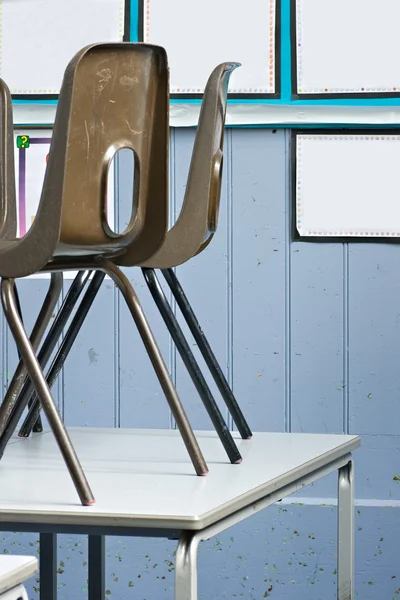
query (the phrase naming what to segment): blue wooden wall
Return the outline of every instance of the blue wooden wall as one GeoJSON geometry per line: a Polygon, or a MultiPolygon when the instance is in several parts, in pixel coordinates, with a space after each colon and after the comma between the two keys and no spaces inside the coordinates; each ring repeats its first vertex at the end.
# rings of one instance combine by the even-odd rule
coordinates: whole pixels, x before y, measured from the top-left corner
{"type": "MultiPolygon", "coordinates": [[[[219,230],[209,250],[178,270],[181,281],[254,430],[362,433],[362,449],[356,452],[356,587],[358,600],[394,600],[400,596],[400,572],[397,559],[400,531],[400,483],[393,478],[400,470],[400,246],[390,245],[291,242],[290,171],[290,132],[282,130],[260,129],[236,129],[227,131],[225,169],[219,230]]],[[[267,510],[200,547],[200,599],[334,600],[336,565],[336,479],[332,477],[304,490],[300,496],[267,510]]],[[[161,391],[134,326],[112,282],[106,281],[83,329],[55,392],[68,426],[173,427],[173,423],[161,391]]],[[[155,540],[107,538],[108,596],[119,599],[156,600],[173,598],[174,542],[155,540]]],[[[152,303],[139,270],[129,271],[195,428],[209,428],[208,419],[152,303]]],[[[85,597],[87,570],[86,539],[79,536],[59,536],[59,598],[77,600],[85,597]]],[[[182,202],[194,134],[193,129],[171,131],[171,169],[170,188],[172,211],[176,215],[182,202]]],[[[31,279],[20,283],[23,310],[30,327],[49,282],[31,279]]],[[[118,164],[119,226],[123,227],[129,217],[130,165],[128,154],[120,156],[118,164]]],[[[33,553],[38,548],[36,535],[0,534],[0,552],[33,553]]],[[[2,386],[16,364],[15,350],[2,321],[2,386]]],[[[31,581],[30,598],[37,598],[38,581],[31,581]]]]}

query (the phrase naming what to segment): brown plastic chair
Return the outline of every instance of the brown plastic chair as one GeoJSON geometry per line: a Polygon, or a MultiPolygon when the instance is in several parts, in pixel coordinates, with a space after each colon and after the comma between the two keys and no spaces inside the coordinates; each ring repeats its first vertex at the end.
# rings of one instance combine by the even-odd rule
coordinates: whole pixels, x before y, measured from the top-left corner
{"type": "MultiPolygon", "coordinates": [[[[14,157],[14,139],[13,126],[12,103],[11,95],[8,87],[4,81],[0,79],[0,239],[7,240],[15,239],[17,234],[17,220],[15,186],[14,157]]],[[[51,277],[49,289],[30,337],[31,345],[37,349],[42,339],[61,293],[63,280],[62,273],[54,273],[51,277]]],[[[17,398],[27,377],[27,370],[24,362],[20,361],[5,396],[17,398]]],[[[9,412],[5,409],[10,406],[7,400],[0,408],[0,436],[9,418],[9,412]]]]}
{"type": "MultiPolygon", "coordinates": [[[[222,173],[222,157],[228,81],[232,71],[238,64],[225,63],[218,66],[211,75],[206,85],[192,158],[185,198],[181,213],[176,223],[166,236],[159,250],[145,264],[155,266],[175,265],[186,261],[204,248],[212,237],[217,225],[222,173]]],[[[154,270],[147,268],[143,270],[147,283],[203,403],[232,463],[236,464],[241,462],[242,458],[218,406],[204,377],[157,280],[154,270]]],[[[243,438],[251,438],[251,432],[227,383],[230,395],[224,393],[223,397],[243,438]]],[[[38,414],[40,404],[36,400],[34,406],[20,430],[20,435],[25,437],[29,436],[38,414]]],[[[54,375],[61,369],[56,358],[49,372],[48,382],[54,383],[54,375]]],[[[66,354],[63,342],[58,354],[65,360],[66,354]]],[[[67,347],[71,347],[69,331],[64,342],[67,347]]],[[[117,263],[123,262],[124,257],[117,257],[113,260],[117,263]]]]}
{"type": "MultiPolygon", "coordinates": [[[[222,158],[227,89],[230,74],[237,64],[225,63],[218,66],[211,75],[206,85],[192,158],[185,198],[181,213],[176,223],[168,233],[160,249],[144,264],[155,266],[169,266],[183,263],[204,249],[212,238],[217,226],[222,174],[222,158]]],[[[241,457],[217,404],[173,313],[167,301],[153,269],[145,268],[143,272],[152,294],[200,396],[232,463],[240,463],[241,457]]],[[[251,431],[238,405],[217,361],[204,335],[197,324],[197,330],[201,337],[198,344],[235,422],[243,438],[251,437],[251,431]]],[[[70,328],[61,346],[59,352],[49,372],[48,380],[52,385],[67,355],[66,348],[70,349],[75,335],[70,328]]],[[[20,430],[20,435],[28,437],[39,413],[40,405],[37,400],[20,430]]],[[[194,323],[190,305],[186,300],[190,310],[181,309],[191,329],[194,323]]],[[[168,277],[174,278],[173,293],[179,283],[172,269],[164,272],[168,282],[168,277]]],[[[84,297],[91,302],[92,287],[84,297]]],[[[120,262],[120,257],[115,257],[114,262],[120,262]]],[[[29,394],[29,390],[25,390],[25,394],[29,394]]],[[[183,290],[180,294],[181,302],[183,290]]]]}
{"type": "MultiPolygon", "coordinates": [[[[167,273],[166,278],[173,292],[178,282],[173,268],[186,262],[205,249],[210,242],[217,228],[222,179],[224,131],[226,112],[227,92],[230,74],[239,65],[235,63],[224,63],[215,68],[208,81],[205,89],[182,208],[178,218],[174,225],[168,232],[159,250],[146,261],[141,263],[143,273],[149,289],[194,384],[227,451],[232,463],[241,463],[241,457],[217,404],[205,379],[158,280],[154,268],[162,269],[167,273]]],[[[253,435],[232,393],[226,394],[224,388],[222,396],[243,438],[248,439],[253,435]]],[[[182,311],[186,319],[188,311],[182,311]]],[[[206,341],[203,333],[201,338],[206,341]]],[[[205,349],[203,344],[199,349],[205,349]]],[[[219,379],[215,378],[218,386],[219,379]]],[[[208,344],[209,354],[211,349],[208,344]]]]}
{"type": "Polygon", "coordinates": [[[66,69],[59,100],[47,168],[41,198],[35,220],[26,235],[20,240],[0,239],[0,275],[2,279],[2,301],[6,317],[83,504],[93,504],[94,498],[54,402],[33,348],[24,330],[15,302],[14,279],[42,271],[56,272],[79,269],[102,270],[111,277],[122,292],[137,326],[198,475],[205,474],[208,469],[161,355],[137,298],[127,278],[113,261],[118,256],[121,263],[133,265],[142,263],[155,253],[164,239],[167,226],[169,79],[166,53],[162,48],[144,44],[97,44],[86,47],[75,56],[66,69]],[[107,172],[113,155],[119,148],[130,148],[134,151],[136,168],[132,218],[123,235],[111,232],[106,219],[106,192],[107,172]]]}

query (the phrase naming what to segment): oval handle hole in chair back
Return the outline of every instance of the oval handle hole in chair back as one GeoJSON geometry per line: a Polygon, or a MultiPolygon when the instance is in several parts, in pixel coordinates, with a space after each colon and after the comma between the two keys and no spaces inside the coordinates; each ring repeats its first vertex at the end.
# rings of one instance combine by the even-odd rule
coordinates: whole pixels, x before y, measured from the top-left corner
{"type": "Polygon", "coordinates": [[[128,233],[134,222],[138,207],[139,173],[139,161],[137,155],[133,149],[126,147],[118,149],[113,156],[109,164],[107,175],[107,184],[106,199],[104,209],[104,225],[106,233],[118,236],[122,236],[128,233]]]}

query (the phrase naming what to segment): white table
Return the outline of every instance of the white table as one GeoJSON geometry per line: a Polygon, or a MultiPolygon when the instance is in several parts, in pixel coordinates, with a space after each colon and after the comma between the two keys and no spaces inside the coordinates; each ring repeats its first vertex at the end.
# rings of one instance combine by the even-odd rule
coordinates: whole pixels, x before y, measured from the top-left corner
{"type": "Polygon", "coordinates": [[[35,574],[38,569],[38,562],[35,557],[27,556],[0,555],[0,600],[28,600],[28,598],[23,582],[35,574]]]}
{"type": "Polygon", "coordinates": [[[199,542],[208,539],[331,472],[337,470],[339,474],[338,495],[338,600],[354,600],[353,583],[354,508],[352,451],[359,446],[360,440],[358,436],[305,434],[255,433],[252,440],[244,441],[235,435],[243,460],[241,465],[230,465],[215,432],[195,432],[211,471],[206,477],[196,477],[178,431],[168,430],[146,430],[74,428],[69,431],[96,498],[96,505],[82,508],[51,432],[36,434],[30,439],[12,439],[0,464],[0,529],[7,531],[33,531],[41,533],[40,570],[41,600],[54,600],[56,596],[56,533],[77,533],[89,535],[89,600],[104,598],[104,535],[165,537],[178,540],[175,571],[175,600],[197,600],[197,553],[199,542]]]}

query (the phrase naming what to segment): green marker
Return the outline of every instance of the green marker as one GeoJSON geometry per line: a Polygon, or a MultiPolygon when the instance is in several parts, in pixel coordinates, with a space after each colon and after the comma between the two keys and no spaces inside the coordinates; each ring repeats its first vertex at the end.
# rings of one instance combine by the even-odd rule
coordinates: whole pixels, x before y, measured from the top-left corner
{"type": "Polygon", "coordinates": [[[18,136],[17,137],[17,148],[23,149],[25,148],[29,148],[30,146],[30,137],[25,135],[20,135],[18,136]]]}

